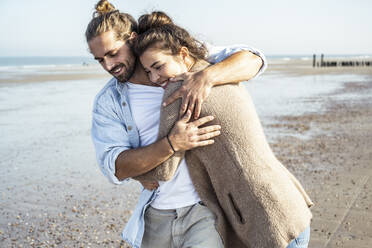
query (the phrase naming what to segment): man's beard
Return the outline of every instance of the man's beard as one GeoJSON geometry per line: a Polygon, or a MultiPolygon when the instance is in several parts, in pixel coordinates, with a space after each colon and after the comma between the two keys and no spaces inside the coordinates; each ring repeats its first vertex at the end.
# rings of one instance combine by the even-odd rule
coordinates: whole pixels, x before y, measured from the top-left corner
{"type": "Polygon", "coordinates": [[[136,58],[134,58],[134,60],[132,63],[128,60],[126,64],[122,63],[118,64],[109,72],[113,75],[112,71],[115,71],[117,67],[123,67],[123,71],[122,74],[121,74],[116,77],[114,76],[118,81],[123,83],[128,81],[132,76],[135,70],[136,60],[136,58]]]}

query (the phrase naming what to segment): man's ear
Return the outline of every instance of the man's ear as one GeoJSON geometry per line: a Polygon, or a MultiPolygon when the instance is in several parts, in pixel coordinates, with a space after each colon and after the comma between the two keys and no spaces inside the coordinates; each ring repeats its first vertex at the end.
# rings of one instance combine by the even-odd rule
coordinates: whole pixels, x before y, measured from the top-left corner
{"type": "Polygon", "coordinates": [[[189,55],[189,52],[187,47],[182,46],[179,52],[179,54],[184,61],[189,55]]]}

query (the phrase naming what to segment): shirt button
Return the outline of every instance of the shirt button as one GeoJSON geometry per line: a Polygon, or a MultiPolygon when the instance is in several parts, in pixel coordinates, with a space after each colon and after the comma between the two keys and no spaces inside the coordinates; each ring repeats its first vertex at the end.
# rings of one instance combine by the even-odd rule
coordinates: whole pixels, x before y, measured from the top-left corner
{"type": "Polygon", "coordinates": [[[125,108],[126,105],[126,102],[122,102],[122,104],[125,108]]]}
{"type": "Polygon", "coordinates": [[[132,126],[128,126],[128,130],[131,131],[132,130],[132,126]]]}

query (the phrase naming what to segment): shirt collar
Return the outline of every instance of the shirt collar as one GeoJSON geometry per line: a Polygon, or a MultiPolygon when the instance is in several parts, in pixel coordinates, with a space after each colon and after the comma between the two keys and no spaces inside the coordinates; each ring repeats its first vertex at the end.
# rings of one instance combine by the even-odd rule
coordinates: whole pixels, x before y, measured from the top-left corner
{"type": "Polygon", "coordinates": [[[112,79],[116,81],[115,82],[116,88],[120,95],[122,95],[127,86],[126,83],[124,83],[120,82],[115,78],[112,79]]]}

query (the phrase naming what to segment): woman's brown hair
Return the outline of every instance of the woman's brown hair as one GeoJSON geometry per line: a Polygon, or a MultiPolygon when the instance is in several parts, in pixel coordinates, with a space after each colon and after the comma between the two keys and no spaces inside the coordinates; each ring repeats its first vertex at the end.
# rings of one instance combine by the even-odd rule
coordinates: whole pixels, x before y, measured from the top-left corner
{"type": "Polygon", "coordinates": [[[203,59],[206,57],[207,51],[204,45],[193,37],[184,29],[174,24],[171,18],[163,12],[159,11],[155,11],[150,14],[143,15],[139,18],[138,25],[139,36],[137,38],[134,47],[135,52],[137,56],[142,55],[144,51],[150,48],[155,47],[159,49],[165,49],[170,50],[173,54],[177,54],[183,46],[188,49],[191,56],[196,59],[203,59]]]}

